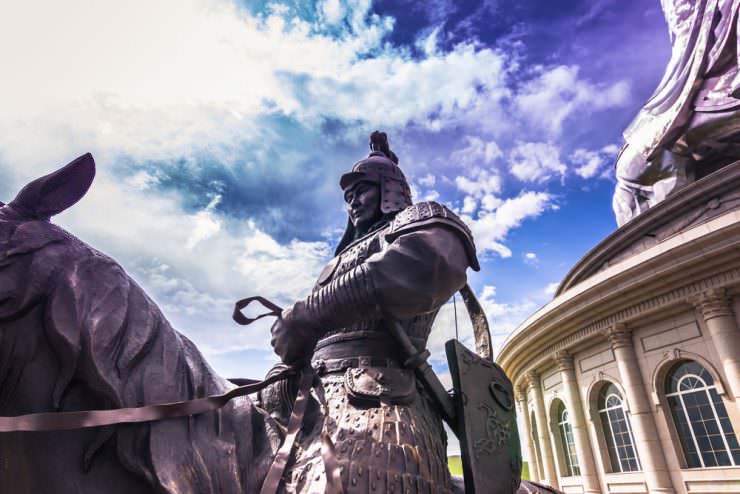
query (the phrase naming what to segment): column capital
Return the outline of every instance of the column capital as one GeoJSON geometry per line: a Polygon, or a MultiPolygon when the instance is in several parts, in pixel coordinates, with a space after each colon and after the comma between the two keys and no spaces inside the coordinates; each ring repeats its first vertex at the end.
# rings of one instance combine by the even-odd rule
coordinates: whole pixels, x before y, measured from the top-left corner
{"type": "Polygon", "coordinates": [[[526,372],[525,377],[527,386],[536,389],[540,387],[539,373],[534,370],[526,372]]]}
{"type": "Polygon", "coordinates": [[[527,389],[524,385],[519,385],[515,387],[515,396],[519,406],[520,412],[524,414],[528,414],[528,402],[527,389]]]}
{"type": "Polygon", "coordinates": [[[607,328],[604,332],[605,336],[607,337],[611,345],[612,349],[623,347],[632,347],[632,330],[623,323],[615,323],[607,328]]]}
{"type": "Polygon", "coordinates": [[[573,356],[566,350],[560,350],[555,353],[554,358],[558,366],[558,369],[562,372],[571,370],[575,369],[573,356]]]}
{"type": "Polygon", "coordinates": [[[524,402],[528,401],[527,400],[527,387],[526,383],[521,383],[515,386],[515,394],[517,401],[524,402]]]}
{"type": "Polygon", "coordinates": [[[705,321],[716,317],[727,316],[733,317],[731,300],[727,293],[726,289],[722,288],[715,288],[703,292],[695,296],[690,298],[690,302],[702,311],[705,321]]]}

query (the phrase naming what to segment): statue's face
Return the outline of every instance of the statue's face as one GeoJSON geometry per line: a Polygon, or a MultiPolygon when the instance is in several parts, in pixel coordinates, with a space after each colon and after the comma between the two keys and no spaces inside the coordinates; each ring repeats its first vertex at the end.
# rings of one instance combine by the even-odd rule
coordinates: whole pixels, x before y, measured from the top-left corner
{"type": "Polygon", "coordinates": [[[380,210],[380,191],[378,185],[371,182],[360,181],[346,191],[344,195],[350,220],[358,232],[364,232],[373,224],[380,219],[382,214],[380,210]]]}

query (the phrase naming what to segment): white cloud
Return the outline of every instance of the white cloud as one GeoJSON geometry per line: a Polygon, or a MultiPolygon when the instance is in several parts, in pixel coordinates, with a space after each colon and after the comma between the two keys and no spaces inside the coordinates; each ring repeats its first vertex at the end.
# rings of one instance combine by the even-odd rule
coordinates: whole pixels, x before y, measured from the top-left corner
{"type": "Polygon", "coordinates": [[[459,44],[447,53],[436,53],[420,60],[414,60],[394,51],[384,52],[373,58],[339,58],[326,73],[298,79],[293,90],[300,94],[302,100],[311,101],[310,105],[285,106],[289,114],[304,122],[312,122],[327,117],[350,121],[367,121],[371,126],[400,127],[412,121],[418,122],[430,130],[438,130],[449,123],[460,120],[460,115],[474,108],[480,100],[506,93],[503,55],[490,49],[479,49],[471,44],[459,44]]]}
{"type": "Polygon", "coordinates": [[[546,287],[544,291],[545,294],[550,296],[554,296],[560,284],[559,282],[552,282],[554,283],[549,283],[546,287]]]}
{"type": "Polygon", "coordinates": [[[549,69],[540,68],[540,75],[524,84],[514,99],[515,104],[530,125],[546,130],[552,138],[560,135],[565,120],[575,114],[576,111],[586,112],[624,106],[630,102],[630,84],[625,81],[620,81],[608,86],[594,84],[578,78],[579,66],[557,66],[549,69]]]}
{"type": "Polygon", "coordinates": [[[495,211],[482,215],[475,219],[469,216],[464,216],[465,220],[471,228],[478,248],[480,252],[491,251],[498,253],[501,257],[511,257],[511,250],[502,243],[509,231],[520,226],[526,219],[536,217],[548,209],[553,209],[552,196],[545,192],[524,191],[519,196],[504,200],[495,211]]]}
{"type": "Polygon", "coordinates": [[[535,266],[539,263],[539,259],[535,252],[527,252],[522,255],[522,256],[524,263],[527,264],[535,266]]]}
{"type": "Polygon", "coordinates": [[[433,187],[436,183],[436,178],[434,174],[428,173],[428,174],[418,179],[419,184],[425,187],[433,187]]]}
{"type": "Polygon", "coordinates": [[[458,189],[476,198],[480,198],[487,194],[498,194],[501,190],[501,178],[495,171],[478,167],[474,167],[466,176],[456,176],[455,183],[458,189]]]}
{"type": "Polygon", "coordinates": [[[503,156],[501,149],[495,141],[485,141],[479,137],[475,136],[466,136],[467,147],[455,150],[451,155],[451,161],[455,164],[469,167],[485,165],[490,165],[494,160],[503,156]]]}
{"type": "Polygon", "coordinates": [[[497,197],[492,194],[485,194],[481,200],[481,205],[484,210],[488,211],[492,211],[501,205],[503,201],[498,197],[497,197]]]}
{"type": "Polygon", "coordinates": [[[0,94],[0,148],[9,161],[24,162],[87,150],[122,153],[148,159],[171,157],[173,153],[188,154],[195,147],[226,145],[243,140],[259,140],[262,114],[281,112],[308,124],[327,117],[393,127],[417,120],[431,128],[455,118],[478,100],[482,92],[503,91],[503,54],[464,43],[445,53],[434,52],[419,61],[382,42],[393,26],[393,19],[368,14],[371,2],[361,1],[346,5],[335,0],[327,0],[320,5],[327,21],[346,18],[350,30],[339,36],[323,35],[303,20],[285,18],[286,12],[275,7],[267,17],[254,17],[232,3],[215,0],[133,0],[126,2],[72,0],[43,6],[26,2],[5,10],[0,19],[0,59],[14,70],[3,73],[3,90],[0,94]],[[43,149],[26,144],[32,141],[44,141],[43,149]]]}
{"type": "Polygon", "coordinates": [[[412,198],[420,198],[417,200],[428,201],[437,201],[441,195],[437,190],[431,189],[436,183],[436,178],[433,174],[429,173],[416,180],[421,188],[416,186],[416,184],[412,182],[410,185],[411,188],[412,198]]]}
{"type": "Polygon", "coordinates": [[[419,38],[416,43],[416,47],[428,56],[436,54],[437,50],[438,41],[439,33],[441,29],[441,26],[436,26],[427,36],[419,38]]]}
{"type": "Polygon", "coordinates": [[[319,4],[319,8],[323,15],[326,22],[333,25],[341,22],[345,15],[345,11],[343,6],[341,0],[326,0],[319,4]]]}
{"type": "Polygon", "coordinates": [[[590,151],[585,149],[579,148],[571,155],[571,159],[577,166],[574,171],[578,175],[582,178],[590,178],[596,175],[604,161],[598,152],[590,151]]]}
{"type": "Polygon", "coordinates": [[[598,150],[592,150],[581,148],[576,149],[570,156],[570,160],[575,166],[574,172],[580,177],[585,179],[592,178],[598,175],[602,178],[608,178],[609,165],[613,164],[614,158],[619,151],[618,145],[610,144],[598,150]]]}
{"type": "Polygon", "coordinates": [[[221,195],[216,195],[207,206],[204,210],[200,211],[193,216],[194,226],[186,242],[185,247],[191,250],[200,242],[218,233],[221,228],[221,223],[214,211],[216,207],[221,201],[221,195]]]}
{"type": "Polygon", "coordinates": [[[478,201],[474,197],[470,196],[465,196],[463,203],[462,212],[470,214],[474,213],[477,209],[478,205],[478,201]]]}
{"type": "Polygon", "coordinates": [[[541,183],[546,181],[557,175],[563,178],[566,172],[566,166],[560,161],[559,150],[556,146],[550,143],[529,143],[518,143],[511,152],[511,173],[521,181],[541,183]]]}
{"type": "Polygon", "coordinates": [[[438,191],[434,190],[429,190],[424,194],[423,199],[425,201],[436,201],[440,198],[440,194],[438,191]]]}
{"type": "Polygon", "coordinates": [[[136,172],[125,180],[130,185],[139,190],[145,190],[159,183],[159,178],[156,176],[146,171],[142,170],[136,172]]]}

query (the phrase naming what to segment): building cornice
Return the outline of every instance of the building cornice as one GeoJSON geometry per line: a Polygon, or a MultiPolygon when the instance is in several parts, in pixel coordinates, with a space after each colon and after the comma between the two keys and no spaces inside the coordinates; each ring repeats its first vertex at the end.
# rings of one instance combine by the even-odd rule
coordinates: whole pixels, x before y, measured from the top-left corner
{"type": "MultiPolygon", "coordinates": [[[[529,327],[524,327],[519,333],[520,338],[508,341],[500,353],[499,362],[513,381],[517,381],[520,374],[524,371],[550,366],[555,353],[561,350],[568,350],[581,343],[596,338],[607,338],[608,331],[612,331],[620,325],[629,323],[647,315],[679,305],[691,306],[694,300],[713,289],[724,289],[740,283],[740,259],[735,259],[736,267],[681,285],[631,304],[627,304],[603,317],[598,318],[589,324],[581,327],[562,327],[562,317],[545,324],[535,320],[529,327]],[[550,341],[541,337],[556,322],[560,325],[556,335],[550,341]],[[535,341],[541,342],[536,346],[535,341]]],[[[621,290],[617,289],[608,297],[601,298],[620,298],[621,290]]],[[[578,313],[578,308],[571,308],[571,318],[578,313]]],[[[639,298],[640,293],[632,293],[639,298]]]]}

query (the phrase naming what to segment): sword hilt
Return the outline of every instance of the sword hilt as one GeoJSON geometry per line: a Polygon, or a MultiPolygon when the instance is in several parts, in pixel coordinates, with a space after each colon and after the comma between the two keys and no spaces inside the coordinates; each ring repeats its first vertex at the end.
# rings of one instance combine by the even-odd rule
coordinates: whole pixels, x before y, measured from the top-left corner
{"type": "Polygon", "coordinates": [[[413,343],[399,322],[399,321],[391,317],[385,317],[389,329],[401,347],[401,352],[404,360],[403,365],[406,368],[413,368],[417,376],[424,385],[442,412],[443,418],[454,431],[456,428],[455,411],[454,402],[428,362],[429,352],[425,349],[420,351],[413,343]]]}

